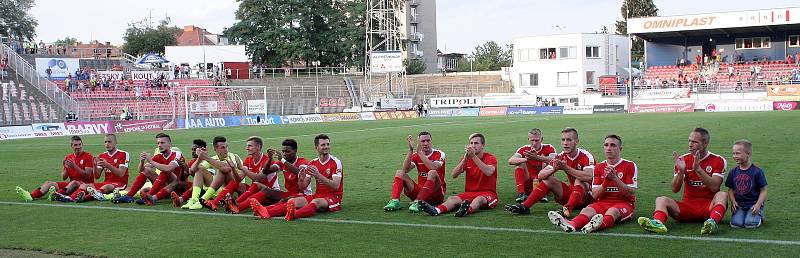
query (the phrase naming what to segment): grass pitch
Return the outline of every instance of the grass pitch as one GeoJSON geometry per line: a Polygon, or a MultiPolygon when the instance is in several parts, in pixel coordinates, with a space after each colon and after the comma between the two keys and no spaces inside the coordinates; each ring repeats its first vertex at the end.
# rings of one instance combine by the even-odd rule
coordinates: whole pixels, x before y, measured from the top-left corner
{"type": "MultiPolygon", "coordinates": [[[[250,213],[238,216],[202,211],[193,212],[175,209],[165,200],[153,207],[93,202],[66,205],[39,200],[27,205],[19,201],[13,189],[16,184],[30,190],[46,180],[59,180],[61,161],[70,150],[68,137],[0,141],[0,228],[0,248],[35,250],[60,254],[103,256],[187,257],[192,256],[312,256],[444,256],[451,257],[530,256],[709,256],[794,256],[800,246],[799,227],[795,222],[800,220],[795,174],[800,168],[794,160],[797,156],[799,112],[756,113],[609,114],[585,116],[546,116],[482,117],[349,122],[169,131],[175,145],[187,152],[193,138],[210,139],[217,135],[227,136],[233,153],[244,154],[244,139],[253,135],[264,137],[266,146],[278,147],[285,137],[295,138],[300,143],[299,156],[314,158],[313,137],[320,132],[332,137],[332,153],[343,161],[345,180],[343,210],[336,213],[320,213],[312,219],[287,222],[280,220],[261,221],[253,219],[250,213]],[[601,233],[589,235],[563,233],[546,219],[546,212],[560,207],[556,203],[536,204],[530,216],[512,216],[500,207],[457,219],[450,213],[437,217],[409,213],[406,209],[389,214],[381,209],[389,198],[393,174],[400,166],[406,151],[405,137],[426,130],[432,132],[434,147],[446,151],[448,173],[456,164],[470,133],[479,132],[486,135],[486,151],[495,154],[499,160],[498,193],[502,204],[512,202],[515,194],[513,170],[505,161],[518,147],[527,143],[527,131],[534,126],[544,131],[544,142],[559,146],[560,130],[567,126],[576,127],[580,133],[580,146],[592,152],[599,163],[602,159],[602,137],[611,133],[622,135],[624,142],[622,157],[637,162],[640,172],[635,217],[652,215],[655,197],[664,195],[679,199],[681,195],[671,193],[671,151],[686,152],[688,134],[693,127],[703,126],[711,131],[711,151],[726,157],[730,168],[736,164],[731,158],[731,145],[736,139],[747,138],[754,143],[753,162],[764,169],[769,185],[765,224],[757,230],[735,230],[728,227],[729,212],[714,236],[699,236],[701,223],[679,224],[670,219],[668,235],[657,235],[642,231],[633,220],[601,233]]],[[[119,148],[133,154],[154,149],[154,133],[119,134],[119,148]]],[[[85,136],[85,149],[96,155],[103,151],[101,136],[85,136]]],[[[447,178],[449,194],[462,192],[465,180],[447,178]]],[[[138,161],[132,161],[130,167],[135,168],[138,161]]],[[[401,199],[406,208],[409,200],[401,199]]],[[[137,172],[131,170],[131,181],[137,172]]]]}

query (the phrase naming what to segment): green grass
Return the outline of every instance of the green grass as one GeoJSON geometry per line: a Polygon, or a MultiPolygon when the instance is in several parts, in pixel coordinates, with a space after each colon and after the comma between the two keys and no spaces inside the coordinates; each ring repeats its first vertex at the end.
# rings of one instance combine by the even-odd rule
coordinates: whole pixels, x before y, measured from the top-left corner
{"type": "MultiPolygon", "coordinates": [[[[149,210],[177,211],[166,200],[153,207],[92,202],[68,205],[129,208],[143,210],[114,210],[80,209],[58,206],[32,206],[0,204],[0,248],[39,250],[47,252],[104,256],[373,256],[597,256],[612,254],[627,256],[796,256],[799,226],[793,222],[800,220],[795,174],[800,168],[794,159],[798,144],[797,129],[800,112],[770,112],[760,113],[620,114],[581,116],[537,116],[425,119],[184,130],[168,132],[179,147],[187,151],[192,139],[200,137],[209,141],[215,135],[227,136],[235,153],[244,154],[243,139],[254,134],[263,137],[267,146],[279,147],[282,138],[291,137],[299,140],[301,157],[314,158],[313,135],[326,132],[332,137],[332,153],[344,163],[345,183],[343,211],[317,215],[315,220],[288,222],[279,220],[257,221],[248,216],[208,216],[208,211],[177,213],[154,213],[149,210]],[[470,133],[480,132],[486,135],[486,150],[496,155],[500,161],[497,190],[502,204],[512,202],[515,194],[513,168],[504,162],[518,147],[527,143],[526,132],[534,126],[543,129],[545,142],[558,146],[559,131],[566,126],[576,127],[580,131],[582,148],[590,150],[598,161],[602,160],[602,137],[611,133],[622,135],[624,142],[623,157],[638,163],[640,185],[635,216],[651,216],[655,197],[663,195],[680,198],[680,194],[671,194],[671,151],[686,151],[688,134],[693,127],[701,126],[711,130],[710,150],[727,158],[730,166],[734,165],[730,152],[733,141],[746,137],[754,143],[754,162],[765,170],[770,187],[767,203],[767,222],[757,230],[734,230],[727,226],[729,213],[713,238],[783,240],[794,244],[724,242],[685,238],[667,239],[639,237],[654,235],[643,231],[632,221],[596,235],[565,234],[548,222],[545,212],[559,207],[553,203],[535,205],[532,216],[511,216],[500,207],[465,218],[454,218],[451,213],[438,217],[410,214],[405,210],[388,214],[381,209],[388,199],[393,173],[401,164],[406,151],[405,136],[427,130],[433,134],[434,146],[448,153],[448,171],[456,164],[470,133]],[[388,222],[468,227],[441,228],[344,223],[388,222]],[[518,232],[486,230],[482,228],[524,229],[518,232]]],[[[70,151],[67,137],[0,141],[0,202],[19,202],[13,190],[17,184],[29,190],[45,180],[58,180],[62,157],[70,151]]],[[[154,149],[153,133],[120,134],[120,148],[133,154],[154,149]]],[[[670,220],[668,236],[698,237],[701,223],[678,224],[670,220]]],[[[96,154],[102,151],[101,136],[86,136],[84,141],[87,150],[96,154]]],[[[463,191],[463,178],[447,180],[449,193],[463,191]]],[[[39,204],[51,204],[46,201],[34,201],[39,204]]]]}

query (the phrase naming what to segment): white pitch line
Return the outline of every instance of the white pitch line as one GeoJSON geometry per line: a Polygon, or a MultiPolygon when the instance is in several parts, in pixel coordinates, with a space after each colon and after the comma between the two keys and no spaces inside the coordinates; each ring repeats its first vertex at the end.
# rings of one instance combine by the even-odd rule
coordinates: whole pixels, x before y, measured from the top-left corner
{"type": "MultiPolygon", "coordinates": [[[[298,220],[317,222],[340,224],[371,225],[375,225],[425,228],[450,229],[469,230],[499,232],[506,232],[540,234],[567,234],[561,231],[541,230],[521,228],[507,228],[475,226],[464,226],[408,223],[395,222],[367,221],[332,219],[304,218],[298,220]]],[[[710,237],[678,236],[647,234],[613,233],[605,233],[599,232],[590,234],[592,235],[628,238],[644,238],[666,240],[683,240],[757,244],[780,245],[800,246],[800,241],[782,240],[754,239],[745,239],[710,237]]],[[[185,215],[219,216],[226,217],[252,217],[252,215],[223,213],[199,212],[176,210],[149,209],[116,207],[75,205],[19,202],[10,202],[0,201],[0,204],[7,205],[30,206],[53,207],[84,209],[90,209],[155,213],[185,215]]]]}
{"type": "MultiPolygon", "coordinates": [[[[321,132],[329,135],[338,134],[363,132],[403,128],[422,127],[429,126],[431,127],[448,126],[477,125],[496,124],[504,124],[521,122],[540,121],[549,120],[548,118],[537,117],[539,118],[501,121],[477,123],[467,123],[455,121],[420,124],[396,126],[372,128],[351,130],[332,132],[321,132]]],[[[288,136],[271,137],[261,138],[264,140],[294,138],[315,136],[320,133],[315,133],[313,134],[308,134],[288,136]]],[[[152,144],[132,143],[134,144],[120,144],[120,146],[155,146],[152,144]]],[[[66,146],[63,144],[40,144],[36,146],[66,146]]],[[[194,129],[224,129],[229,127],[218,127],[216,128],[191,128],[194,129]]],[[[229,140],[229,142],[234,143],[244,142],[246,139],[240,140],[229,140]]],[[[84,144],[84,146],[103,146],[103,144],[84,144]]],[[[316,123],[308,123],[312,125],[316,123]]]]}

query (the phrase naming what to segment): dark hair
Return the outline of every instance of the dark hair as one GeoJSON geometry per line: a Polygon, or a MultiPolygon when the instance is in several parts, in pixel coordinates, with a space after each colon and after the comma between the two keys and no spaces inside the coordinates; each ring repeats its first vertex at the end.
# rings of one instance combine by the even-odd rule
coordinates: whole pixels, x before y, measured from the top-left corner
{"type": "Polygon", "coordinates": [[[482,134],[478,133],[474,133],[469,136],[470,141],[471,139],[476,137],[480,138],[480,140],[481,144],[485,144],[485,138],[482,134]]]}
{"type": "Polygon", "coordinates": [[[615,134],[609,134],[611,135],[607,135],[604,139],[604,140],[606,139],[610,139],[608,138],[616,139],[619,143],[620,148],[622,146],[622,142],[623,142],[620,136],[619,136],[615,134]]]}
{"type": "Polygon", "coordinates": [[[578,132],[575,128],[569,127],[567,127],[560,132],[563,133],[573,133],[575,135],[575,139],[578,139],[578,132]]]}
{"type": "Polygon", "coordinates": [[[315,137],[314,142],[315,146],[317,146],[319,145],[319,141],[325,139],[330,140],[329,136],[328,136],[325,134],[320,134],[315,137]]]}
{"type": "Polygon", "coordinates": [[[263,146],[263,141],[260,137],[256,136],[251,136],[245,141],[247,142],[251,141],[255,142],[258,146],[263,146]]]}
{"type": "Polygon", "coordinates": [[[286,139],[282,142],[282,146],[286,146],[289,147],[294,150],[297,150],[298,146],[296,140],[292,139],[286,139]]]}
{"type": "Polygon", "coordinates": [[[704,128],[700,127],[698,127],[694,129],[693,132],[698,133],[700,134],[702,139],[703,139],[704,143],[709,143],[710,139],[710,136],[709,131],[704,128]]]}
{"type": "Polygon", "coordinates": [[[221,142],[227,142],[227,139],[225,137],[221,136],[217,136],[215,137],[214,137],[212,142],[214,147],[216,147],[217,144],[221,142]]]}
{"type": "Polygon", "coordinates": [[[193,139],[193,144],[199,146],[197,147],[206,148],[207,146],[207,144],[204,140],[200,139],[195,139],[194,141],[193,139]]]}
{"type": "Polygon", "coordinates": [[[82,138],[79,136],[76,135],[71,137],[71,141],[81,141],[82,143],[82,138]]]}
{"type": "Polygon", "coordinates": [[[418,136],[419,137],[425,135],[431,136],[432,137],[430,133],[431,132],[425,131],[423,131],[419,133],[418,136]]]}
{"type": "Polygon", "coordinates": [[[104,136],[106,137],[111,137],[115,140],[113,141],[117,141],[117,139],[116,135],[112,133],[109,133],[104,136]]]}
{"type": "Polygon", "coordinates": [[[171,137],[168,135],[164,133],[159,133],[154,137],[157,138],[167,138],[170,143],[171,141],[171,137]]]}

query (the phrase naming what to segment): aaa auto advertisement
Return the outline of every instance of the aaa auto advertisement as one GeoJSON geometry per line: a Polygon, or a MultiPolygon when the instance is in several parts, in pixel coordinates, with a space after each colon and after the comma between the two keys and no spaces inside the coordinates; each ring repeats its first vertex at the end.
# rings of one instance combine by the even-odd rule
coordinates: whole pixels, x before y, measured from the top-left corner
{"type": "Polygon", "coordinates": [[[630,106],[629,111],[631,113],[663,113],[686,112],[694,112],[694,103],[686,103],[684,104],[634,104],[630,106]]]}

